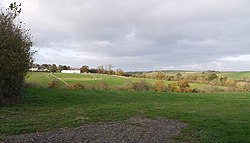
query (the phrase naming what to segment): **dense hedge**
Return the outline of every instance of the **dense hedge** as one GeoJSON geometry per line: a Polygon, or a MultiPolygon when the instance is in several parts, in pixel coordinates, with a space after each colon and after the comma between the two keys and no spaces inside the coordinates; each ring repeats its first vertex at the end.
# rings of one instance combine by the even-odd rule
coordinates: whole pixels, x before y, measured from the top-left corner
{"type": "Polygon", "coordinates": [[[20,10],[20,6],[14,3],[10,5],[9,9],[0,11],[0,104],[2,105],[6,103],[9,103],[16,100],[19,95],[21,95],[21,91],[26,73],[28,72],[29,66],[32,60],[32,56],[33,52],[31,52],[30,48],[32,45],[31,37],[28,30],[24,29],[21,22],[14,21],[21,11],[20,10]]]}

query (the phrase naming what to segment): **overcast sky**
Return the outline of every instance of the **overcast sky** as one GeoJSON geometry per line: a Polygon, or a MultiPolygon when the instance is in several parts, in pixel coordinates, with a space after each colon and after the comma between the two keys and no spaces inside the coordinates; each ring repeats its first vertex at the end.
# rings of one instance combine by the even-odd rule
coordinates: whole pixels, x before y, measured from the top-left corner
{"type": "MultiPolygon", "coordinates": [[[[115,68],[122,68],[127,71],[150,70],[167,70],[172,69],[195,70],[250,70],[250,0],[62,0],[15,0],[22,3],[22,7],[21,20],[26,23],[26,27],[31,29],[31,33],[34,37],[35,44],[32,48],[38,51],[35,57],[35,63],[48,63],[65,64],[74,67],[80,67],[85,64],[94,67],[101,65],[113,64],[115,68]]],[[[1,0],[0,7],[7,7],[12,0],[1,0]]]]}

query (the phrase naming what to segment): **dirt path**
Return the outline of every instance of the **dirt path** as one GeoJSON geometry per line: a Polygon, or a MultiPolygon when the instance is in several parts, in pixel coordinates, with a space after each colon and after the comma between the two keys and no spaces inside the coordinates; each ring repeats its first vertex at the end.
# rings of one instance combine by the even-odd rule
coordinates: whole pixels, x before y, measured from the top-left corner
{"type": "Polygon", "coordinates": [[[8,143],[17,142],[25,143],[26,142],[43,143],[47,142],[60,143],[71,143],[69,142],[79,143],[83,142],[84,143],[122,143],[120,142],[127,143],[152,143],[179,142],[172,139],[173,136],[179,134],[182,129],[188,125],[180,121],[168,120],[162,118],[152,119],[141,117],[135,117],[125,121],[106,123],[99,123],[91,125],[84,125],[77,128],[66,128],[55,131],[40,133],[28,134],[5,137],[4,142],[8,143]]]}

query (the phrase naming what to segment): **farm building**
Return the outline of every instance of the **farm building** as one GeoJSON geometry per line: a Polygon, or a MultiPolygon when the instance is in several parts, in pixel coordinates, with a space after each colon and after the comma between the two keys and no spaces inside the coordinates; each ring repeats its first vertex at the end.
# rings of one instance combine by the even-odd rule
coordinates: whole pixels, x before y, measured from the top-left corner
{"type": "Polygon", "coordinates": [[[61,73],[75,73],[80,74],[80,70],[62,70],[61,73]]]}
{"type": "Polygon", "coordinates": [[[38,71],[40,69],[33,67],[28,70],[30,71],[38,71]]]}
{"type": "Polygon", "coordinates": [[[44,69],[40,69],[36,67],[33,67],[28,70],[30,71],[35,71],[44,72],[48,72],[49,70],[45,68],[44,69]]]}

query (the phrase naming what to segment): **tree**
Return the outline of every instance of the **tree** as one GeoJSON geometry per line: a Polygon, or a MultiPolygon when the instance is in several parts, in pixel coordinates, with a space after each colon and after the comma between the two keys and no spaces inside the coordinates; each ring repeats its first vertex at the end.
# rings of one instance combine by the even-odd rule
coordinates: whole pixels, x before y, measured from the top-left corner
{"type": "Polygon", "coordinates": [[[29,34],[29,30],[22,28],[22,22],[16,22],[15,20],[17,16],[21,13],[21,7],[20,9],[21,4],[11,3],[8,9],[4,10],[5,11],[0,11],[0,104],[6,104],[17,100],[17,97],[21,95],[21,90],[23,86],[25,77],[33,60],[32,59],[34,52],[30,49],[32,45],[31,35],[29,34]]]}
{"type": "Polygon", "coordinates": [[[89,72],[89,66],[84,65],[84,67],[83,65],[80,69],[81,73],[85,73],[89,72]]]}
{"type": "Polygon", "coordinates": [[[100,66],[97,68],[98,72],[99,73],[104,74],[105,72],[104,66],[102,66],[104,65],[100,66]]]}
{"type": "Polygon", "coordinates": [[[61,65],[60,66],[59,64],[58,69],[60,72],[63,70],[63,66],[61,65]]]}
{"type": "Polygon", "coordinates": [[[117,69],[115,73],[116,75],[123,76],[125,75],[125,72],[121,69],[117,69]]]}
{"type": "Polygon", "coordinates": [[[64,70],[70,70],[70,66],[67,66],[65,65],[61,68],[64,70]]]}
{"type": "Polygon", "coordinates": [[[49,66],[49,71],[54,73],[55,72],[57,71],[57,66],[55,64],[51,64],[53,65],[49,66]]]}
{"type": "Polygon", "coordinates": [[[112,68],[113,68],[115,67],[111,65],[113,64],[109,64],[108,67],[108,73],[109,75],[113,74],[113,72],[112,68]]]}
{"type": "Polygon", "coordinates": [[[71,68],[69,66],[63,65],[59,65],[58,68],[59,71],[65,70],[69,70],[71,68]]]}
{"type": "Polygon", "coordinates": [[[88,71],[91,73],[98,73],[98,69],[92,68],[88,71]]]}

